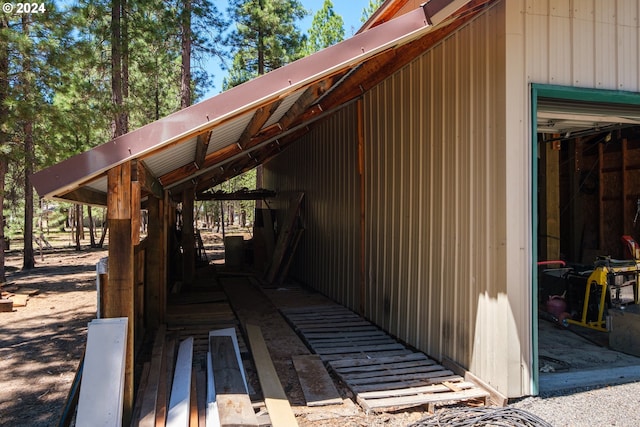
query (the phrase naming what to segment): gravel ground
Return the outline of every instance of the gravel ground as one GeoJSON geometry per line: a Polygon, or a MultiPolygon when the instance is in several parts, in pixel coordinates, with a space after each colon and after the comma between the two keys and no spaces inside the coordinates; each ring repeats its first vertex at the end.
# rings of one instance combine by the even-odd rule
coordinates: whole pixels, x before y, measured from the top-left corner
{"type": "Polygon", "coordinates": [[[640,382],[594,389],[580,389],[564,392],[560,395],[547,394],[536,397],[530,397],[517,401],[509,406],[523,409],[543,419],[555,427],[589,427],[612,426],[636,427],[640,425],[640,382]]]}

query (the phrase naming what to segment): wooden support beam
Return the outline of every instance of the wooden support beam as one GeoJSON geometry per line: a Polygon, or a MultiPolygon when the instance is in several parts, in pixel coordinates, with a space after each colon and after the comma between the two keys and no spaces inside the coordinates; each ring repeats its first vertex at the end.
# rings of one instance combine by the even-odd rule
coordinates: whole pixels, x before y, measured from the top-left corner
{"type": "Polygon", "coordinates": [[[263,126],[273,114],[281,104],[282,100],[280,99],[266,106],[258,108],[251,119],[249,123],[245,128],[238,141],[238,145],[244,150],[252,138],[261,130],[263,126]]]}
{"type": "Polygon", "coordinates": [[[108,171],[108,187],[107,214],[109,222],[109,245],[108,249],[109,267],[108,282],[106,286],[101,287],[101,298],[104,303],[104,317],[124,317],[128,319],[127,347],[125,359],[124,399],[123,423],[128,425],[132,416],[134,391],[134,318],[134,246],[132,240],[132,210],[140,208],[132,206],[131,161],[114,167],[108,171]]]}
{"type": "Polygon", "coordinates": [[[163,297],[166,286],[166,259],[164,255],[166,245],[164,205],[164,201],[150,196],[147,203],[149,220],[148,229],[148,245],[146,250],[145,265],[146,274],[145,287],[145,322],[148,328],[154,329],[164,322],[161,315],[165,302],[163,297]]]}
{"type": "Polygon", "coordinates": [[[195,156],[194,163],[197,168],[200,169],[204,163],[209,143],[212,135],[211,131],[198,135],[197,139],[195,156]]]}
{"type": "Polygon", "coordinates": [[[183,225],[182,232],[183,264],[183,283],[187,284],[191,284],[195,276],[195,235],[193,222],[194,220],[194,203],[195,195],[192,187],[183,192],[182,203],[182,211],[183,225]]]}
{"type": "Polygon", "coordinates": [[[365,176],[364,133],[363,101],[360,98],[357,102],[357,124],[358,146],[358,169],[360,192],[360,238],[359,271],[360,276],[359,281],[360,288],[359,293],[359,315],[365,316],[366,291],[367,287],[366,280],[366,238],[366,182],[365,176]]]}
{"type": "Polygon", "coordinates": [[[139,183],[143,191],[156,197],[160,199],[162,198],[164,193],[163,188],[161,183],[151,172],[146,166],[144,162],[140,160],[135,161],[136,175],[136,179],[139,183]]]}
{"type": "Polygon", "coordinates": [[[285,130],[290,128],[290,127],[312,104],[317,103],[318,99],[330,90],[342,77],[346,73],[342,72],[342,73],[328,77],[308,87],[305,91],[289,109],[281,119],[280,122],[281,128],[285,130]]]}
{"type": "Polygon", "coordinates": [[[106,206],[107,204],[107,194],[87,188],[88,187],[83,187],[69,192],[61,196],[65,199],[83,204],[89,205],[106,206]]]}

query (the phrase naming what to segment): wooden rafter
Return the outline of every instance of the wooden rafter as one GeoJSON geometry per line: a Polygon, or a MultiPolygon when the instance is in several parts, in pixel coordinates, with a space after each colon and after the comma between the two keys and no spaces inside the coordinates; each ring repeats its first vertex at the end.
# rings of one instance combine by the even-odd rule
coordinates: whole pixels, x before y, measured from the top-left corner
{"type": "Polygon", "coordinates": [[[211,130],[202,134],[198,135],[197,139],[195,156],[194,163],[197,168],[201,168],[203,163],[204,163],[209,143],[212,135],[211,130]]]}
{"type": "Polygon", "coordinates": [[[283,116],[279,122],[282,129],[283,130],[289,129],[299,116],[303,114],[310,106],[314,104],[326,93],[333,88],[336,83],[339,82],[346,72],[347,71],[342,71],[341,73],[330,76],[308,87],[305,91],[296,101],[283,116]]]}
{"type": "Polygon", "coordinates": [[[62,197],[65,199],[84,204],[91,205],[106,206],[107,202],[107,194],[105,193],[94,190],[87,187],[82,187],[75,190],[68,192],[62,197]]]}
{"type": "Polygon", "coordinates": [[[148,193],[153,195],[157,198],[162,199],[163,197],[163,187],[159,180],[150,172],[149,168],[145,165],[143,161],[139,160],[134,161],[134,166],[136,173],[134,180],[138,181],[142,190],[148,193]]]}
{"type": "Polygon", "coordinates": [[[282,98],[266,106],[258,108],[255,112],[250,121],[243,131],[237,143],[243,150],[246,149],[251,139],[260,131],[263,126],[278,108],[282,102],[282,98]]]}

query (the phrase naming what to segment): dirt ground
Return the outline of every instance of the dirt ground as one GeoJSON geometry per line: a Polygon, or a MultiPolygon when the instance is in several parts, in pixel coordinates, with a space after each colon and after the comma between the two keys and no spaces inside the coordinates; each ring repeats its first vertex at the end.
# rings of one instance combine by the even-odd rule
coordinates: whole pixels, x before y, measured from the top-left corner
{"type": "Polygon", "coordinates": [[[81,253],[67,247],[43,252],[43,258],[36,256],[36,268],[30,271],[21,271],[22,251],[8,252],[6,261],[7,273],[7,283],[3,289],[20,296],[37,291],[36,295],[30,296],[25,307],[14,307],[13,312],[0,312],[0,426],[47,426],[56,425],[84,349],[88,322],[96,316],[96,263],[106,255],[106,250],[84,249],[81,253]]]}
{"type": "MultiPolygon", "coordinates": [[[[30,295],[25,307],[14,307],[12,312],[0,313],[0,426],[53,426],[57,424],[82,355],[86,341],[87,324],[96,316],[96,265],[100,259],[107,256],[107,251],[85,248],[78,252],[66,245],[45,251],[42,258],[37,253],[35,270],[21,271],[22,252],[18,250],[8,251],[6,259],[7,281],[2,290],[18,295],[30,295]]],[[[294,408],[300,426],[408,426],[427,415],[424,408],[394,413],[367,415],[350,398],[348,390],[341,388],[345,404],[331,407],[294,408]]],[[[221,240],[210,237],[204,241],[208,256],[214,262],[220,262],[221,240]]]]}

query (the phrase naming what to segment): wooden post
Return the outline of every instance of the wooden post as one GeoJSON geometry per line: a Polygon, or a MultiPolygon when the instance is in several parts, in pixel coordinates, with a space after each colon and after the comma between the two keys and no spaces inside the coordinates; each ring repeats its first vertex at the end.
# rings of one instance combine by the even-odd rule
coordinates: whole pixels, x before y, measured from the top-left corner
{"type": "Polygon", "coordinates": [[[165,273],[164,268],[166,261],[163,253],[163,249],[166,245],[166,240],[164,237],[164,217],[163,206],[164,202],[153,196],[149,196],[147,204],[149,220],[148,227],[148,243],[145,264],[146,262],[145,304],[146,308],[145,321],[148,327],[152,329],[157,329],[161,323],[160,320],[161,304],[163,303],[161,296],[166,283],[164,279],[165,273]]]}
{"type": "Polygon", "coordinates": [[[541,242],[542,256],[543,260],[554,260],[559,259],[560,253],[560,224],[559,191],[559,143],[557,146],[552,142],[543,141],[542,157],[541,162],[544,162],[543,188],[540,201],[541,207],[545,213],[545,221],[541,222],[541,242]]]}
{"type": "Polygon", "coordinates": [[[132,416],[134,389],[134,282],[134,245],[132,241],[132,210],[139,210],[139,206],[132,206],[132,196],[131,173],[131,163],[127,162],[121,165],[114,167],[108,171],[108,187],[107,210],[109,222],[109,246],[108,250],[109,266],[108,283],[101,288],[102,298],[104,305],[104,317],[108,318],[117,317],[128,317],[127,346],[125,364],[123,424],[128,425],[132,416]]]}
{"type": "Polygon", "coordinates": [[[194,200],[195,196],[192,188],[188,188],[183,192],[182,205],[182,212],[183,224],[182,235],[183,257],[183,284],[192,284],[195,274],[195,240],[193,223],[194,219],[193,210],[194,212],[194,200]]]}
{"type": "Polygon", "coordinates": [[[362,99],[357,100],[358,150],[358,169],[360,181],[360,261],[360,267],[359,271],[360,277],[360,295],[359,310],[361,315],[365,316],[366,298],[366,263],[365,259],[366,247],[366,242],[365,238],[366,230],[366,214],[365,195],[366,189],[365,185],[364,150],[364,130],[363,103],[362,99]]]}

